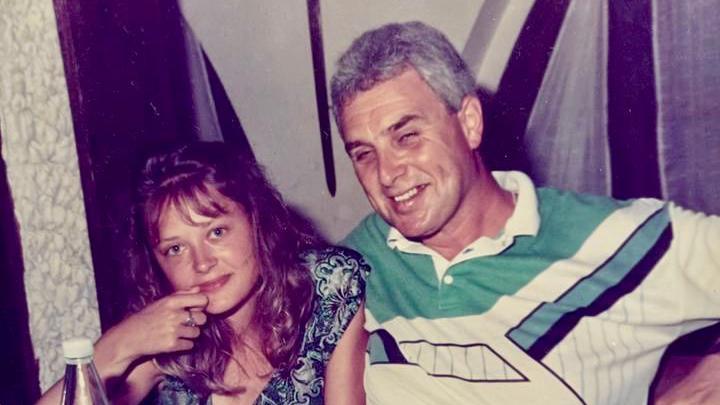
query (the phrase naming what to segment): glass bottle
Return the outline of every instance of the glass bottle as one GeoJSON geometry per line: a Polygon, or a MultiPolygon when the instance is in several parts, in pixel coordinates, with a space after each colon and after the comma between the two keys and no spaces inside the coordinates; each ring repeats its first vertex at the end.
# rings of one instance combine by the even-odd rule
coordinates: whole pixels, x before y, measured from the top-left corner
{"type": "Polygon", "coordinates": [[[61,405],[110,405],[105,392],[104,385],[98,374],[93,361],[93,346],[91,340],[86,338],[76,338],[67,340],[62,343],[64,357],[66,364],[65,374],[62,394],[61,405]]]}

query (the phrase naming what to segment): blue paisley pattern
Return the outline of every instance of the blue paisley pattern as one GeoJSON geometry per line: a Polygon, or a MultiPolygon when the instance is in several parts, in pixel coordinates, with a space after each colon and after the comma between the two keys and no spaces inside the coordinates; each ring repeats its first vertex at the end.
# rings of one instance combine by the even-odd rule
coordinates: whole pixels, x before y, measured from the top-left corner
{"type": "MultiPolygon", "coordinates": [[[[315,284],[315,298],[313,314],[307,323],[302,344],[296,365],[290,373],[274,372],[267,385],[254,403],[257,405],[305,404],[309,405],[324,404],[323,393],[325,368],[332,353],[351,320],[358,311],[364,297],[365,280],[370,268],[359,253],[349,249],[336,247],[306,252],[301,259],[304,265],[311,271],[315,284]]],[[[203,398],[190,390],[182,381],[172,377],[166,377],[159,387],[155,404],[185,404],[190,405],[211,404],[211,397],[203,398]]]]}

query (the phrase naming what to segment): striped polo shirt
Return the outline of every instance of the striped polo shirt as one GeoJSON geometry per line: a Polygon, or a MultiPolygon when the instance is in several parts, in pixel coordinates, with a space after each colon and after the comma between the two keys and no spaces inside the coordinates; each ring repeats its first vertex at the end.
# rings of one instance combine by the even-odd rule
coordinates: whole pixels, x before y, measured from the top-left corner
{"type": "Polygon", "coordinates": [[[679,336],[715,322],[720,313],[720,218],[687,211],[654,198],[623,201],[547,188],[535,188],[530,179],[520,172],[493,172],[501,187],[518,195],[515,209],[501,234],[494,238],[480,237],[449,261],[420,243],[408,240],[374,213],[365,218],[343,243],[363,253],[373,268],[367,285],[366,328],[371,332],[365,380],[369,403],[458,404],[504,404],[527,403],[564,404],[646,404],[650,385],[666,347],[679,336]]]}

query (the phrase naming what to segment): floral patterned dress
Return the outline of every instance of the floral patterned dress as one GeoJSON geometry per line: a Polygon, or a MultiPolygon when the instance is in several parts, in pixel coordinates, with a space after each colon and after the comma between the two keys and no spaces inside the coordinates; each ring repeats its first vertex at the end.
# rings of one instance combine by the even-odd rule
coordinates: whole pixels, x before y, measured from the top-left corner
{"type": "MultiPolygon", "coordinates": [[[[364,298],[365,282],[369,267],[359,253],[345,248],[331,247],[321,250],[308,251],[303,256],[303,262],[312,274],[315,287],[314,310],[306,325],[303,341],[296,364],[290,373],[274,372],[265,388],[254,403],[258,405],[313,404],[323,404],[323,398],[325,369],[332,353],[351,320],[357,312],[364,298]]],[[[152,403],[167,405],[174,404],[211,404],[211,397],[202,397],[188,388],[181,380],[173,377],[167,377],[159,385],[157,394],[152,403]]]]}

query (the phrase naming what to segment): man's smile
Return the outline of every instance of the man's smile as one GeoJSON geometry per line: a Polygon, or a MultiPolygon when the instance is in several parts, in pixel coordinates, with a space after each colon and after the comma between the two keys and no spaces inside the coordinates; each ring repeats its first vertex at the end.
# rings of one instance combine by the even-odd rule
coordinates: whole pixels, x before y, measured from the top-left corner
{"type": "Polygon", "coordinates": [[[428,184],[420,184],[422,185],[415,186],[400,194],[393,196],[389,197],[392,203],[394,210],[400,213],[406,212],[414,206],[419,197],[421,197],[426,188],[427,188],[428,184]]]}

